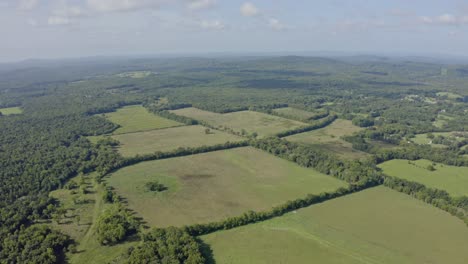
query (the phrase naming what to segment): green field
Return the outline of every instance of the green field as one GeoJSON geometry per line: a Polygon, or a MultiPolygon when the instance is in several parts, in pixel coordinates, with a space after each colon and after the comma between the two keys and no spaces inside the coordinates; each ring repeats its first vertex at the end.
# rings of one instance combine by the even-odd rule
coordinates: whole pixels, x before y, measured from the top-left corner
{"type": "Polygon", "coordinates": [[[8,108],[0,108],[0,113],[3,115],[8,115],[21,114],[23,112],[21,108],[19,107],[10,107],[8,108]]]}
{"type": "Polygon", "coordinates": [[[343,136],[350,135],[363,129],[354,125],[348,120],[338,119],[326,127],[308,132],[298,134],[286,137],[287,141],[310,144],[331,152],[343,158],[361,158],[366,156],[367,154],[363,152],[352,149],[352,144],[340,139],[343,136]]]}
{"type": "Polygon", "coordinates": [[[150,71],[134,71],[130,72],[126,72],[118,74],[116,75],[119,77],[127,78],[131,78],[138,79],[147,77],[153,75],[154,73],[150,71]]]}
{"type": "Polygon", "coordinates": [[[432,188],[442,189],[454,196],[468,195],[468,167],[458,167],[435,163],[435,171],[431,171],[426,168],[434,162],[426,160],[411,161],[411,165],[407,160],[390,160],[379,165],[383,172],[391,176],[400,178],[420,183],[432,188]]]}
{"type": "Polygon", "coordinates": [[[239,215],[249,210],[266,210],[275,205],[282,204],[288,200],[303,197],[309,193],[319,193],[325,191],[332,191],[347,184],[311,169],[301,167],[293,163],[250,147],[244,147],[228,150],[218,151],[176,158],[144,162],[118,170],[105,179],[109,185],[115,188],[118,194],[127,199],[129,208],[133,209],[140,215],[153,227],[180,226],[188,224],[203,223],[223,219],[227,217],[239,215]],[[144,190],[144,183],[156,180],[168,187],[168,190],[160,193],[152,193],[144,190]]]}
{"type": "Polygon", "coordinates": [[[112,122],[121,126],[121,127],[114,131],[113,134],[122,134],[132,132],[136,132],[145,131],[164,128],[173,127],[182,125],[182,124],[156,115],[149,112],[143,107],[140,105],[134,105],[121,108],[114,112],[103,114],[104,117],[108,119],[112,122]]]}
{"type": "Polygon", "coordinates": [[[290,107],[286,107],[284,108],[277,108],[272,111],[285,116],[289,116],[294,117],[301,120],[310,119],[310,118],[315,116],[317,114],[312,112],[290,107]]]}
{"type": "Polygon", "coordinates": [[[78,243],[77,249],[77,253],[67,253],[67,263],[74,263],[78,264],[83,263],[93,264],[108,263],[125,252],[130,246],[135,246],[137,242],[131,241],[125,242],[112,246],[103,246],[97,241],[95,231],[95,222],[98,217],[110,204],[104,203],[102,199],[103,191],[103,187],[98,185],[94,180],[95,174],[77,176],[73,180],[78,183],[83,183],[87,188],[87,193],[83,194],[76,189],[74,190],[78,193],[74,194],[72,190],[60,189],[51,192],[50,196],[58,200],[63,207],[67,209],[66,217],[62,217],[58,222],[52,221],[50,225],[68,235],[78,243]],[[79,204],[75,204],[72,199],[78,197],[87,202],[79,204]]]}
{"type": "Polygon", "coordinates": [[[384,187],[377,187],[308,207],[271,220],[226,231],[216,232],[202,237],[203,241],[211,247],[215,261],[219,264],[232,263],[295,263],[350,264],[358,263],[373,264],[449,263],[454,264],[464,264],[468,258],[468,230],[462,221],[441,210],[405,195],[384,187]]]}
{"type": "Polygon", "coordinates": [[[202,110],[195,108],[185,108],[171,111],[176,114],[204,121],[216,127],[228,127],[240,133],[244,128],[247,133],[257,132],[260,136],[266,136],[275,134],[284,131],[308,125],[304,123],[280,117],[252,111],[243,111],[221,114],[202,110]]]}
{"type": "Polygon", "coordinates": [[[223,132],[211,129],[208,134],[205,131],[206,127],[195,125],[197,126],[185,126],[141,132],[122,134],[113,136],[113,138],[119,141],[121,143],[117,150],[124,156],[131,156],[154,153],[156,151],[160,151],[164,152],[174,150],[180,147],[199,147],[205,145],[212,145],[224,143],[228,141],[233,142],[243,140],[243,138],[223,132]]]}
{"type": "MultiPolygon", "coordinates": [[[[428,133],[423,133],[425,134],[419,134],[415,135],[415,137],[411,139],[414,143],[422,145],[427,144],[429,144],[434,147],[446,147],[445,145],[439,144],[433,144],[431,139],[427,137],[428,133]]],[[[460,141],[464,138],[458,137],[454,134],[457,133],[463,133],[461,132],[433,132],[432,134],[437,137],[437,136],[441,135],[440,136],[448,137],[454,139],[458,141],[460,141]]],[[[463,132],[466,133],[468,132],[463,132]]]]}

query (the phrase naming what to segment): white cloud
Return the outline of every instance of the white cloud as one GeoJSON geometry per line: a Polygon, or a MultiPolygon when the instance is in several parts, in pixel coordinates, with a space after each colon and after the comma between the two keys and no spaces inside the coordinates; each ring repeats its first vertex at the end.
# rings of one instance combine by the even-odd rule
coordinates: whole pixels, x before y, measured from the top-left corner
{"type": "Polygon", "coordinates": [[[424,16],[420,16],[418,19],[421,23],[429,25],[435,25],[444,26],[442,25],[451,26],[460,26],[468,24],[468,16],[456,16],[452,14],[448,13],[433,17],[424,16]]]}
{"type": "Polygon", "coordinates": [[[55,16],[70,17],[82,17],[87,15],[86,11],[81,7],[77,6],[67,6],[60,8],[52,11],[52,12],[55,16]]]}
{"type": "Polygon", "coordinates": [[[240,13],[244,16],[250,17],[255,16],[259,14],[259,10],[258,9],[255,5],[250,2],[246,2],[242,4],[240,8],[240,13]]]}
{"type": "Polygon", "coordinates": [[[189,2],[186,7],[192,10],[199,10],[209,8],[214,6],[217,2],[217,0],[189,0],[189,2]]]}
{"type": "Polygon", "coordinates": [[[112,12],[127,11],[131,11],[140,9],[145,8],[151,8],[158,7],[162,2],[166,2],[163,0],[87,0],[87,5],[90,9],[101,12],[112,12]]]}
{"type": "Polygon", "coordinates": [[[445,14],[438,16],[436,20],[440,23],[443,24],[456,24],[458,23],[457,19],[454,15],[450,14],[445,14]]]}
{"type": "Polygon", "coordinates": [[[226,27],[225,26],[221,21],[217,20],[210,21],[206,20],[201,21],[201,24],[200,24],[203,29],[214,30],[222,30],[226,27]]]}
{"type": "Polygon", "coordinates": [[[35,8],[38,4],[39,3],[38,0],[20,0],[18,6],[19,9],[22,10],[31,10],[35,8]]]}
{"type": "Polygon", "coordinates": [[[270,18],[269,20],[268,18],[268,23],[269,27],[273,29],[278,31],[283,30],[287,27],[279,21],[280,20],[274,18],[270,18]]]}
{"type": "Polygon", "coordinates": [[[55,16],[50,16],[48,19],[48,25],[66,25],[70,23],[70,21],[67,17],[55,16]]]}

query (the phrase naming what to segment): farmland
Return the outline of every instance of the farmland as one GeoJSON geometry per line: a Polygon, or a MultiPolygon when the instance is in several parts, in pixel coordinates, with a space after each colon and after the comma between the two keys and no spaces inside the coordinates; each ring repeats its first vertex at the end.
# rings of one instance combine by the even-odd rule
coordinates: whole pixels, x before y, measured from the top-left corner
{"type": "Polygon", "coordinates": [[[277,113],[283,116],[289,116],[296,119],[303,120],[309,119],[317,115],[317,113],[315,113],[299,109],[290,107],[285,107],[283,108],[278,108],[273,110],[273,112],[277,113]]]}
{"type": "Polygon", "coordinates": [[[221,144],[227,142],[233,142],[243,140],[241,137],[229,134],[221,131],[209,129],[208,131],[202,126],[194,125],[196,126],[184,126],[140,132],[123,134],[112,136],[112,137],[120,142],[118,150],[123,156],[130,156],[148,154],[158,151],[167,152],[182,147],[200,147],[204,145],[210,145],[221,144]]]}
{"type": "Polygon", "coordinates": [[[287,141],[303,143],[313,145],[336,154],[341,157],[350,158],[359,158],[364,157],[367,155],[364,153],[353,149],[351,144],[341,139],[342,136],[350,135],[363,129],[355,126],[348,120],[337,119],[331,124],[324,128],[319,129],[286,137],[287,141]]]}
{"type": "Polygon", "coordinates": [[[112,122],[121,126],[112,133],[114,134],[121,134],[133,132],[137,132],[172,127],[183,125],[177,122],[160,117],[149,112],[143,107],[139,105],[131,105],[133,106],[128,106],[118,109],[114,112],[103,114],[104,117],[108,119],[112,122]]]}
{"type": "Polygon", "coordinates": [[[333,264],[338,263],[384,263],[389,264],[396,263],[465,263],[468,253],[465,249],[468,245],[468,231],[462,222],[446,213],[411,197],[383,187],[376,187],[364,191],[308,207],[268,221],[208,235],[202,237],[203,241],[209,245],[213,251],[214,260],[219,263],[308,263],[312,260],[317,263],[333,264]]]}
{"type": "Polygon", "coordinates": [[[255,132],[260,136],[266,136],[273,135],[279,132],[296,128],[307,125],[308,124],[297,121],[253,111],[242,111],[223,114],[216,113],[193,108],[185,108],[172,111],[174,114],[185,116],[204,121],[216,127],[227,127],[232,129],[237,132],[240,132],[244,129],[247,133],[251,134],[255,132]]]}
{"type": "Polygon", "coordinates": [[[413,181],[418,182],[432,188],[442,189],[454,196],[468,195],[468,167],[458,167],[435,163],[433,172],[427,168],[434,163],[427,160],[419,160],[410,162],[406,160],[392,160],[383,163],[378,166],[383,170],[383,172],[391,176],[413,181]]]}
{"type": "Polygon", "coordinates": [[[41,68],[41,61],[31,61],[15,70],[0,71],[0,107],[21,106],[22,114],[0,117],[0,263],[116,263],[161,262],[181,258],[180,263],[210,264],[210,251],[216,263],[466,263],[468,212],[466,208],[468,155],[465,133],[468,129],[467,90],[468,66],[410,62],[397,59],[353,58],[274,57],[259,58],[156,58],[89,60],[50,63],[41,68]],[[440,76],[441,68],[447,68],[446,75],[440,76]]]}
{"type": "Polygon", "coordinates": [[[9,107],[7,108],[0,108],[0,113],[3,115],[11,115],[20,114],[22,113],[22,109],[19,107],[9,107]]]}
{"type": "Polygon", "coordinates": [[[118,170],[106,179],[109,185],[115,188],[118,194],[127,199],[129,208],[133,209],[147,221],[150,225],[155,227],[176,226],[220,220],[226,217],[239,215],[249,210],[265,210],[289,200],[302,197],[309,193],[319,193],[325,191],[332,191],[345,185],[345,183],[307,168],[300,167],[293,163],[270,155],[250,147],[213,152],[164,160],[145,162],[118,170]],[[159,193],[144,192],[144,183],[155,180],[169,187],[166,191],[159,193]]]}

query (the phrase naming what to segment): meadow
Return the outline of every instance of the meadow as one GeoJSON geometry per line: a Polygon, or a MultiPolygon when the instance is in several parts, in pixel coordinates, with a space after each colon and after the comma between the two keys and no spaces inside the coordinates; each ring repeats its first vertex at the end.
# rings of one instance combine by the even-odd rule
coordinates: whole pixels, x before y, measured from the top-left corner
{"type": "Polygon", "coordinates": [[[382,169],[384,173],[390,176],[396,177],[420,183],[426,185],[427,187],[441,189],[446,191],[454,196],[468,195],[468,167],[460,167],[452,166],[436,163],[426,160],[418,160],[409,162],[408,160],[391,160],[378,165],[382,169]],[[427,167],[431,165],[436,169],[434,171],[430,171],[427,167]]]}
{"type": "Polygon", "coordinates": [[[180,126],[183,124],[156,115],[149,112],[143,106],[139,105],[133,105],[131,106],[127,106],[118,109],[114,112],[106,113],[102,115],[109,120],[114,123],[120,125],[118,129],[113,132],[113,134],[121,134],[133,132],[138,132],[151,130],[171,127],[180,126]]]}
{"type": "Polygon", "coordinates": [[[303,197],[307,194],[334,190],[340,187],[346,186],[346,183],[311,169],[301,167],[293,163],[250,147],[244,147],[228,150],[218,151],[169,159],[144,162],[118,170],[106,178],[108,185],[114,187],[118,194],[125,198],[128,203],[128,207],[133,210],[153,227],[179,226],[221,220],[227,217],[239,215],[249,210],[267,210],[288,200],[303,197]],[[155,180],[167,187],[166,191],[157,193],[145,191],[144,184],[155,180]]]}
{"type": "MultiPolygon", "coordinates": [[[[429,144],[434,147],[447,147],[444,145],[440,144],[436,144],[432,143],[432,139],[428,138],[428,133],[425,133],[421,134],[416,134],[414,138],[411,139],[411,141],[417,144],[423,145],[425,144],[429,144]]],[[[430,134],[432,134],[436,137],[440,135],[441,136],[447,137],[460,141],[463,139],[453,134],[458,132],[434,132],[430,134]]]]}
{"type": "Polygon", "coordinates": [[[23,112],[21,108],[19,107],[10,107],[8,108],[0,108],[0,113],[3,115],[8,115],[21,114],[23,112]]]}
{"type": "Polygon", "coordinates": [[[283,107],[285,108],[281,108],[273,109],[272,111],[279,114],[283,116],[293,117],[297,119],[304,120],[309,119],[317,115],[317,113],[315,113],[299,109],[290,107],[283,107]]]}
{"type": "Polygon", "coordinates": [[[305,123],[259,112],[249,111],[242,111],[222,114],[206,111],[190,107],[192,108],[186,108],[170,111],[176,114],[189,117],[198,120],[204,121],[216,127],[227,127],[232,129],[237,132],[241,132],[244,128],[248,134],[255,132],[260,136],[269,136],[284,131],[308,125],[305,123]]]}
{"type": "Polygon", "coordinates": [[[205,127],[197,125],[192,126],[184,126],[140,132],[123,134],[112,136],[112,137],[120,142],[118,149],[119,153],[125,156],[133,156],[153,153],[157,151],[165,152],[174,150],[180,147],[197,147],[220,144],[224,143],[228,141],[232,142],[244,140],[243,138],[220,131],[211,129],[207,132],[205,127]]]}
{"type": "Polygon", "coordinates": [[[200,237],[203,241],[211,247],[214,259],[218,264],[231,263],[309,263],[338,264],[342,263],[391,264],[440,263],[463,264],[468,258],[468,230],[462,222],[443,211],[408,196],[384,187],[380,186],[298,210],[280,217],[230,230],[217,232],[200,237]]]}
{"type": "Polygon", "coordinates": [[[362,130],[362,128],[353,125],[350,120],[337,119],[331,124],[323,128],[315,130],[286,137],[287,141],[303,143],[316,146],[344,158],[358,158],[367,157],[366,153],[352,149],[352,144],[341,139],[342,136],[350,135],[354,133],[362,130]]]}
{"type": "Polygon", "coordinates": [[[52,221],[48,224],[68,235],[73,239],[78,242],[77,248],[77,252],[72,254],[69,252],[67,255],[67,263],[75,264],[84,263],[93,264],[108,263],[125,252],[130,247],[136,245],[137,242],[129,241],[113,246],[104,246],[99,243],[96,238],[95,229],[96,220],[100,214],[111,205],[104,203],[102,198],[103,192],[103,186],[97,184],[94,178],[97,174],[93,173],[92,174],[75,176],[72,180],[78,184],[86,187],[86,193],[82,193],[77,189],[72,190],[64,189],[59,189],[48,194],[59,201],[63,208],[66,208],[66,214],[60,218],[59,222],[52,221]],[[77,204],[72,200],[78,198],[84,202],[77,204]]]}

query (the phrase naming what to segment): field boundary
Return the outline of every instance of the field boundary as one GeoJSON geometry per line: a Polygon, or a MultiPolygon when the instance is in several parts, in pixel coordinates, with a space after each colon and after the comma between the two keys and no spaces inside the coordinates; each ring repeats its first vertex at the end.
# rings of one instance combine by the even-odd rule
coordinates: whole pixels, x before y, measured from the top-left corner
{"type": "Polygon", "coordinates": [[[253,211],[249,211],[237,217],[230,217],[224,220],[203,224],[197,224],[181,227],[186,231],[193,236],[200,236],[222,230],[227,230],[246,225],[264,221],[281,216],[287,213],[316,204],[358,192],[381,184],[373,182],[372,184],[366,183],[350,184],[347,188],[342,187],[333,192],[323,192],[317,195],[309,194],[304,198],[299,198],[274,207],[270,210],[258,212],[253,211]]]}

